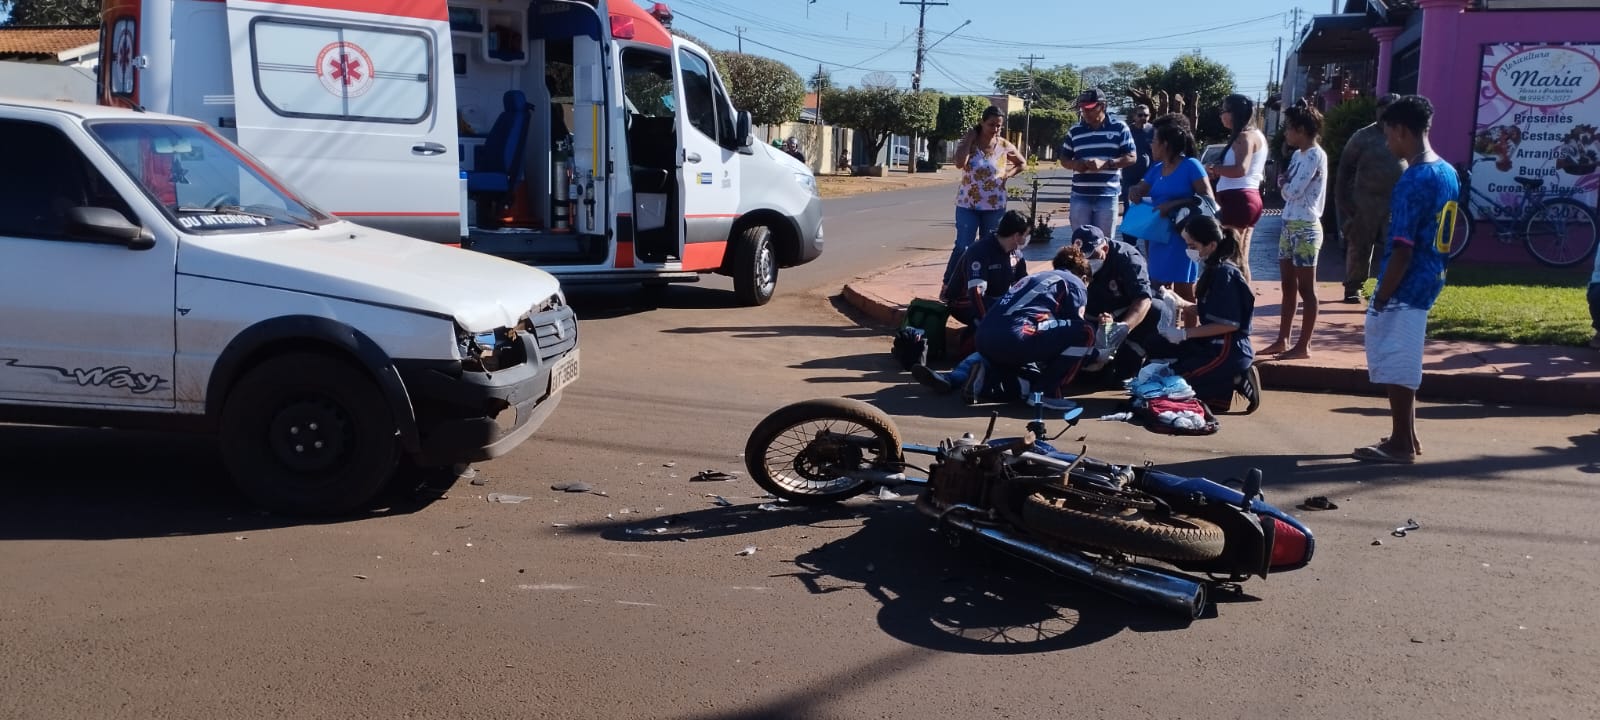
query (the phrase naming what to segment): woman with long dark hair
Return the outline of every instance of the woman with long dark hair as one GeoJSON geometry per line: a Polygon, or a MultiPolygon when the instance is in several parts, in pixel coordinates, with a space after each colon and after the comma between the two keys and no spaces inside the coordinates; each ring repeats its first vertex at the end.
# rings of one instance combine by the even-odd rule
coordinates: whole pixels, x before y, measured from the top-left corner
{"type": "Polygon", "coordinates": [[[1254,127],[1255,106],[1253,101],[1244,95],[1234,94],[1223,99],[1221,111],[1222,123],[1231,133],[1222,161],[1207,168],[1208,174],[1216,179],[1216,190],[1221,224],[1238,232],[1244,261],[1242,268],[1246,281],[1250,279],[1248,259],[1252,232],[1261,216],[1263,207],[1260,191],[1265,175],[1265,167],[1269,152],[1267,139],[1263,133],[1254,127]]]}
{"type": "MultiPolygon", "coordinates": [[[[1142,181],[1129,190],[1129,205],[1142,203],[1147,199],[1156,205],[1161,215],[1170,218],[1179,208],[1192,204],[1196,196],[1212,197],[1204,168],[1195,157],[1195,142],[1187,127],[1175,122],[1157,124],[1151,146],[1152,165],[1142,181]]],[[[1193,284],[1198,276],[1197,267],[1185,253],[1182,240],[1175,228],[1170,228],[1164,237],[1140,238],[1149,242],[1148,269],[1151,282],[1158,284],[1171,284],[1180,297],[1193,302],[1195,297],[1193,284]]]]}
{"type": "Polygon", "coordinates": [[[1204,266],[1195,289],[1198,301],[1192,309],[1200,325],[1187,329],[1171,324],[1161,327],[1162,336],[1177,345],[1173,371],[1185,378],[1200,400],[1217,413],[1230,410],[1234,392],[1238,391],[1247,401],[1246,413],[1254,412],[1260,404],[1260,384],[1250,337],[1255,297],[1241,270],[1244,259],[1237,232],[1230,228],[1224,228],[1210,216],[1192,215],[1184,224],[1181,232],[1188,256],[1204,266]]]}
{"type": "Polygon", "coordinates": [[[996,107],[991,106],[983,112],[980,123],[968,131],[959,141],[953,162],[962,172],[962,180],[957,192],[955,215],[956,238],[942,281],[948,283],[961,256],[978,238],[994,233],[1007,208],[1006,181],[1025,170],[1025,160],[1020,151],[1002,134],[1006,116],[996,107]]]}

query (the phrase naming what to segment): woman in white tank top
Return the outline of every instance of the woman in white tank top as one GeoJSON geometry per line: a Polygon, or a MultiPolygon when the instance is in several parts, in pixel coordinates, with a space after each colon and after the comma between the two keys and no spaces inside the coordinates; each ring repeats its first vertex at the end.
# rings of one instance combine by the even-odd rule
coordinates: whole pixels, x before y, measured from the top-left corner
{"type": "Polygon", "coordinates": [[[1241,250],[1245,261],[1241,269],[1246,279],[1250,280],[1249,260],[1250,242],[1254,227],[1262,215],[1260,188],[1265,176],[1265,165],[1268,158],[1268,146],[1266,136],[1253,126],[1255,104],[1247,97],[1235,94],[1227,96],[1222,103],[1221,119],[1224,126],[1232,132],[1222,163],[1208,167],[1209,174],[1214,178],[1219,209],[1218,220],[1223,226],[1235,229],[1240,237],[1241,250]]]}

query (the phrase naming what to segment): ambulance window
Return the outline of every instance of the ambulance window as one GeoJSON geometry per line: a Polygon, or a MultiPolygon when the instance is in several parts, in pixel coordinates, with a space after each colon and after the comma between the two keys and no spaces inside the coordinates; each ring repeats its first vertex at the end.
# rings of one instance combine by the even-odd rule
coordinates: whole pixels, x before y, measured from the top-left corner
{"type": "Polygon", "coordinates": [[[706,136],[713,139],[717,139],[717,115],[709,64],[706,60],[695,54],[684,50],[680,50],[680,62],[682,68],[685,111],[692,125],[706,136]]]}
{"type": "Polygon", "coordinates": [[[277,114],[294,117],[317,117],[356,121],[416,123],[428,117],[434,100],[434,48],[427,34],[367,27],[296,23],[260,18],[251,23],[251,42],[257,91],[265,103],[277,114]]]}
{"type": "Polygon", "coordinates": [[[73,208],[86,206],[103,207],[117,211],[130,222],[139,221],[124,201],[70,140],[55,128],[39,123],[0,119],[0,136],[7,140],[6,162],[0,164],[0,237],[68,239],[68,212],[73,208]]]}
{"type": "Polygon", "coordinates": [[[736,131],[733,107],[722,86],[720,77],[714,85],[715,101],[718,115],[719,141],[722,145],[736,148],[740,143],[735,139],[736,131]]]}
{"type": "Polygon", "coordinates": [[[644,117],[663,118],[674,117],[675,98],[670,55],[629,48],[622,53],[624,94],[630,114],[644,117]]]}

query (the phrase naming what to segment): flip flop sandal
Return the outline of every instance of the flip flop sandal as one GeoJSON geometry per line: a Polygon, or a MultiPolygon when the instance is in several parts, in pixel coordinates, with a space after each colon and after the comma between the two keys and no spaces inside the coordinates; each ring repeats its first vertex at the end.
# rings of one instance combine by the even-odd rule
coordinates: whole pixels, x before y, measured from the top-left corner
{"type": "Polygon", "coordinates": [[[1414,456],[1393,455],[1385,451],[1380,447],[1375,445],[1358,448],[1351,454],[1353,458],[1362,461],[1393,464],[1414,464],[1415,460],[1414,456]]]}
{"type": "MultiPolygon", "coordinates": [[[[1380,444],[1387,444],[1391,438],[1386,436],[1380,439],[1380,444]]],[[[1419,450],[1414,453],[1419,456],[1423,453],[1419,450]]]]}

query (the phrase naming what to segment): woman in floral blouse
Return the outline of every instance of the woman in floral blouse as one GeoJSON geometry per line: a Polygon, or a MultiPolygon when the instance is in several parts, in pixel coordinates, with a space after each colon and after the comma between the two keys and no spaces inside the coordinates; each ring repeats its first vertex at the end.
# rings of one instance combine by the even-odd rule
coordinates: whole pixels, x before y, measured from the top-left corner
{"type": "Polygon", "coordinates": [[[1007,207],[1006,181],[1024,170],[1025,160],[1016,147],[1003,136],[1004,116],[997,107],[992,106],[984,111],[981,122],[965,134],[958,144],[954,160],[955,165],[963,170],[962,181],[957,192],[955,217],[956,235],[955,244],[944,275],[946,283],[962,255],[981,233],[990,234],[995,231],[1007,207]]]}

